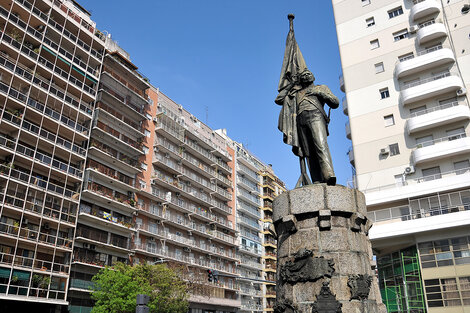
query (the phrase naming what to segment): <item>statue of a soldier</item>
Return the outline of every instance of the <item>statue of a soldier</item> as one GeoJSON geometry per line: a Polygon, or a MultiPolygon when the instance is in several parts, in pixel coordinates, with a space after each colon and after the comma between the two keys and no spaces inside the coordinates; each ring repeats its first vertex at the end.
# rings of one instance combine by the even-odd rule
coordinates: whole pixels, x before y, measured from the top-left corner
{"type": "Polygon", "coordinates": [[[300,161],[301,175],[295,187],[314,183],[326,183],[331,186],[337,184],[327,141],[329,116],[324,109],[324,104],[335,110],[339,105],[339,101],[326,85],[314,85],[315,78],[312,73],[308,70],[294,36],[293,25],[294,14],[289,14],[290,29],[286,42],[286,47],[278,90],[279,94],[274,102],[282,106],[279,118],[279,130],[283,132],[284,142],[292,146],[293,153],[298,156],[300,161]],[[305,162],[306,160],[312,181],[308,176],[305,162]]]}

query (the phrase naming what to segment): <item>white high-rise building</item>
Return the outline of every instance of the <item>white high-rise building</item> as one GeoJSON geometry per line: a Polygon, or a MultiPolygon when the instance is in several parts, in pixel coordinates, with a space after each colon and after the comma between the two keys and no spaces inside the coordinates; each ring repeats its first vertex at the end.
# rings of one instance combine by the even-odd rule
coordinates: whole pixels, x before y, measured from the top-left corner
{"type": "Polygon", "coordinates": [[[350,118],[345,130],[352,143],[349,155],[354,174],[353,184],[366,195],[369,218],[375,223],[369,234],[376,257],[382,297],[389,312],[470,312],[470,144],[469,131],[470,110],[467,91],[470,86],[470,1],[445,0],[332,0],[333,5],[343,72],[340,82],[346,96],[343,101],[343,111],[350,118]]]}

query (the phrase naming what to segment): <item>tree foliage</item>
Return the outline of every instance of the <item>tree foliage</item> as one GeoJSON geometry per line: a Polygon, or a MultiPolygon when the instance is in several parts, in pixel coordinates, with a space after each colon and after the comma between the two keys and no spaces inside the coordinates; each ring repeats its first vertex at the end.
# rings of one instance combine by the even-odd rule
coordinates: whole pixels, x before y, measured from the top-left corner
{"type": "Polygon", "coordinates": [[[113,267],[106,267],[93,277],[94,286],[92,292],[92,299],[96,301],[91,313],[132,313],[136,310],[136,294],[149,294],[150,300],[147,305],[151,313],[186,313],[188,310],[188,289],[187,285],[179,276],[176,272],[168,268],[165,264],[151,265],[146,264],[130,266],[123,263],[118,263],[113,267]]]}

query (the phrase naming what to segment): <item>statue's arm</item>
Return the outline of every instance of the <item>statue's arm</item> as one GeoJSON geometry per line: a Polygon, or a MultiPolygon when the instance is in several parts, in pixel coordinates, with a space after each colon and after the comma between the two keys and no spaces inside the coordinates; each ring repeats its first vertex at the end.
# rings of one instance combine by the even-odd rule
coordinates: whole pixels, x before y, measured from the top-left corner
{"type": "Polygon", "coordinates": [[[331,91],[326,85],[317,85],[319,86],[315,86],[315,89],[314,94],[318,97],[325,103],[333,109],[334,109],[338,108],[339,104],[339,100],[331,91]]]}
{"type": "Polygon", "coordinates": [[[290,84],[286,86],[282,89],[281,90],[276,98],[274,102],[279,105],[283,105],[284,104],[284,100],[285,98],[289,93],[292,89],[294,85],[294,83],[290,83],[290,84]]]}

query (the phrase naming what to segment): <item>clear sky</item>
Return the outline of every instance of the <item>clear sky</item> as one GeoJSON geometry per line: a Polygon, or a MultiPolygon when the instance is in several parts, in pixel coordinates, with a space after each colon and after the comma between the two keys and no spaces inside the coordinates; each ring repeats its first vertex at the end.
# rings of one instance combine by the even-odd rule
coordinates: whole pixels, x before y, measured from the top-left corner
{"type": "MultiPolygon", "coordinates": [[[[344,95],[339,89],[339,77],[341,70],[332,6],[330,0],[234,0],[77,0],[80,4],[90,11],[98,29],[109,32],[122,48],[130,54],[132,62],[149,78],[151,83],[194,115],[214,129],[225,128],[231,138],[244,144],[254,154],[266,163],[272,164],[275,172],[290,188],[294,187],[299,175],[298,159],[292,153],[290,147],[282,143],[282,133],[276,129],[280,107],[274,104],[288,29],[287,13],[295,13],[294,23],[296,38],[308,66],[315,76],[317,84],[326,84],[341,101],[344,95]]],[[[349,160],[346,154],[350,142],[345,136],[345,123],[347,119],[341,107],[331,113],[329,144],[339,185],[345,184],[351,175],[349,160]]]]}

